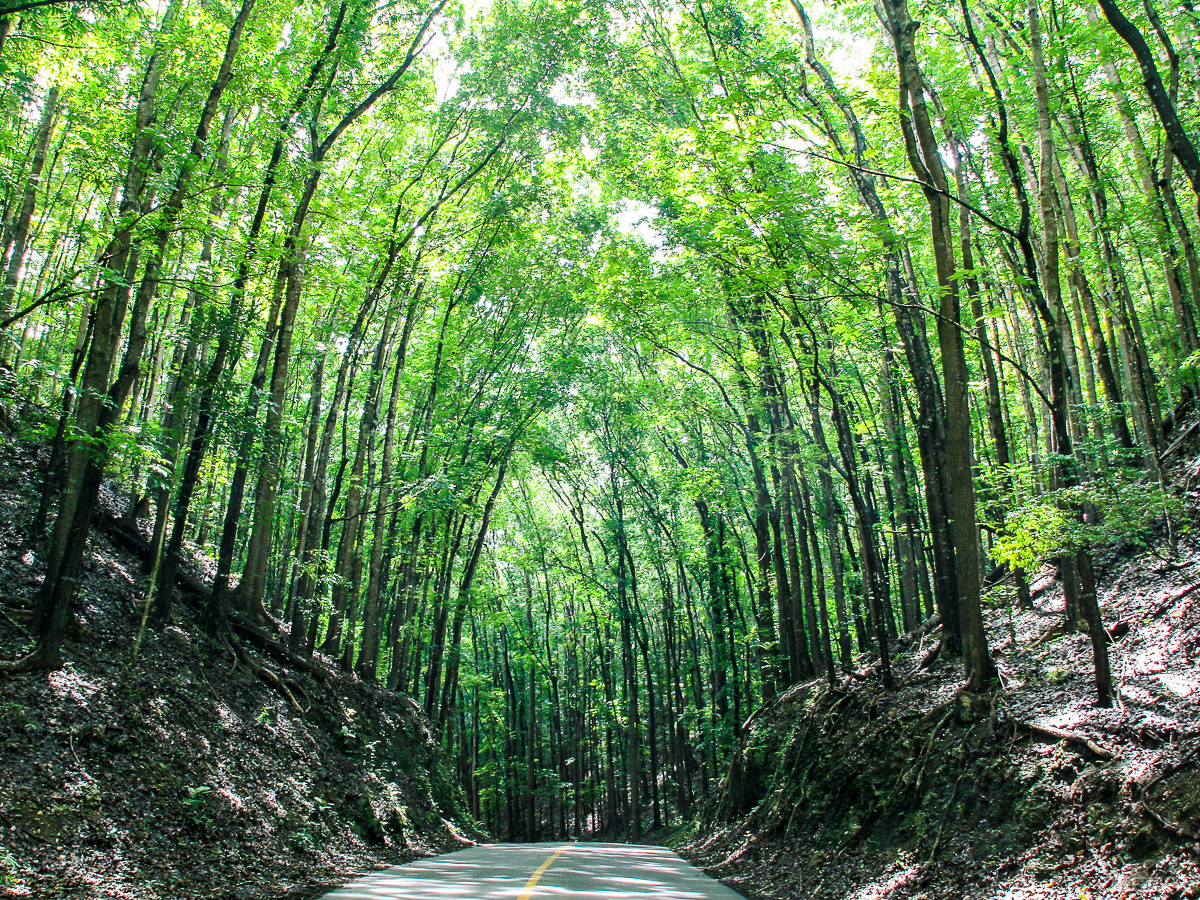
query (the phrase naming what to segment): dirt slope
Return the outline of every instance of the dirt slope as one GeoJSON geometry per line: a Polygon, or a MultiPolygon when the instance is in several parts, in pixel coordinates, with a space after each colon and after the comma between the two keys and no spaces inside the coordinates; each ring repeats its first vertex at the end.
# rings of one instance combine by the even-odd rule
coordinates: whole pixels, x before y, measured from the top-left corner
{"type": "MultiPolygon", "coordinates": [[[[191,611],[181,603],[172,625],[147,631],[139,660],[131,659],[144,587],[139,560],[101,534],[94,538],[81,592],[79,628],[66,645],[67,665],[59,672],[0,679],[0,896],[59,898],[258,898],[313,895],[302,887],[341,881],[350,874],[459,846],[466,838],[452,820],[458,803],[426,720],[408,697],[375,690],[323,663],[306,674],[243,643],[244,659],[203,637],[191,611]],[[292,685],[289,696],[267,682],[273,675],[292,685]]],[[[37,464],[35,448],[8,438],[0,442],[0,580],[7,614],[0,616],[0,657],[14,658],[28,641],[15,619],[37,586],[41,569],[27,531],[37,498],[31,475],[37,464]]]]}
{"type": "Polygon", "coordinates": [[[746,893],[767,898],[965,898],[971,900],[1010,898],[1200,898],[1200,537],[1196,533],[1195,464],[1181,473],[1189,504],[1177,550],[1164,541],[1155,551],[1105,562],[1101,598],[1106,623],[1117,638],[1109,651],[1122,702],[1111,710],[1094,708],[1089,642],[1084,634],[1061,634],[1063,599],[1048,567],[1035,584],[1035,608],[1010,611],[1007,602],[989,613],[989,629],[1004,689],[991,695],[956,697],[961,669],[943,661],[924,671],[918,663],[937,635],[916,638],[896,663],[901,689],[886,694],[872,680],[852,680],[836,692],[817,682],[796,687],[756,715],[743,736],[730,775],[706,822],[680,848],[691,859],[746,893]]]}

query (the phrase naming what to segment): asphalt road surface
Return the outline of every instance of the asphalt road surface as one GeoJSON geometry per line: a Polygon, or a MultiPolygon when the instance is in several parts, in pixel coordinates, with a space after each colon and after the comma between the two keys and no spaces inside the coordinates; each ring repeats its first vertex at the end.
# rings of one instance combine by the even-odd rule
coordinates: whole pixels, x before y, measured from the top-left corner
{"type": "Polygon", "coordinates": [[[666,848],[640,845],[588,843],[538,843],[530,844],[494,844],[475,847],[395,867],[356,880],[324,896],[325,900],[538,900],[572,898],[580,900],[616,900],[620,898],[654,898],[658,900],[737,900],[742,896],[710,878],[666,848]]]}

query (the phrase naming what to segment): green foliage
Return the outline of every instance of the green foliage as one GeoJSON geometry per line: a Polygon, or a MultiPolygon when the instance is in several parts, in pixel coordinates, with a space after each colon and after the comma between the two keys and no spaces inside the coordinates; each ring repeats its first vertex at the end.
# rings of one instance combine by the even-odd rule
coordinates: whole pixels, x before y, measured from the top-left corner
{"type": "Polygon", "coordinates": [[[0,848],[0,886],[9,887],[14,887],[19,884],[20,874],[20,868],[16,857],[11,851],[5,848],[0,848]]]}
{"type": "Polygon", "coordinates": [[[1063,684],[1069,678],[1071,673],[1068,670],[1060,668],[1054,668],[1046,671],[1046,678],[1049,683],[1056,686],[1063,684]]]}
{"type": "Polygon", "coordinates": [[[993,545],[992,554],[996,560],[1013,568],[1033,570],[1045,559],[1072,548],[1080,532],[1076,513],[1050,501],[1039,500],[1031,505],[1014,510],[1007,516],[1004,528],[993,545]]]}
{"type": "Polygon", "coordinates": [[[1110,467],[1098,471],[1093,479],[1079,486],[1043,492],[1016,506],[1008,513],[993,546],[992,555],[999,562],[1033,572],[1043,560],[1064,552],[1146,546],[1153,536],[1155,528],[1166,519],[1178,516],[1182,508],[1180,500],[1166,493],[1161,485],[1139,470],[1110,467]]]}
{"type": "Polygon", "coordinates": [[[210,825],[212,820],[208,810],[208,801],[214,791],[210,785],[200,785],[198,786],[185,786],[186,795],[182,798],[182,802],[188,811],[188,819],[193,825],[200,826],[210,825]]]}

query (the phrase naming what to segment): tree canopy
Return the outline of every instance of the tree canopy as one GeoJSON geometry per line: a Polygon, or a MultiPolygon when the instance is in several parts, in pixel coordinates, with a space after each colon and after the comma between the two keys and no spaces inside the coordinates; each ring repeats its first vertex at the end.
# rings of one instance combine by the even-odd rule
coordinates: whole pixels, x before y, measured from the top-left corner
{"type": "Polygon", "coordinates": [[[152,547],[143,641],[170,619],[178,579],[199,576],[209,631],[218,642],[236,619],[273,629],[298,657],[322,652],[364,677],[412,694],[437,726],[478,820],[495,833],[526,839],[596,830],[640,832],[690,814],[754,708],[799,682],[854,673],[889,684],[892,642],[937,615],[943,656],[961,659],[968,691],[995,679],[983,614],[988,605],[1029,602],[1028,571],[1052,557],[1064,586],[1068,625],[1091,634],[1098,702],[1113,698],[1092,556],[1170,510],[1160,471],[1200,383],[1197,118],[1200,98],[1200,25],[1191,4],[879,0],[874,4],[686,0],[494,0],[490,3],[46,0],[0,4],[0,357],[12,388],[38,406],[49,452],[39,524],[45,574],[31,647],[8,670],[58,666],[90,529],[117,506],[152,547]]]}

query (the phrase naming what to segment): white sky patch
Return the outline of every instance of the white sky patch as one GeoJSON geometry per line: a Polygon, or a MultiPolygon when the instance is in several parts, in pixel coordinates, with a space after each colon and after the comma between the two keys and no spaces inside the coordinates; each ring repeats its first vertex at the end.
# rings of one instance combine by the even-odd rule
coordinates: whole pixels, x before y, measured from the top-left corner
{"type": "Polygon", "coordinates": [[[620,201],[616,224],[618,230],[625,234],[641,237],[647,244],[657,249],[664,245],[665,237],[652,225],[658,214],[655,207],[643,201],[625,198],[620,201]]]}
{"type": "Polygon", "coordinates": [[[277,53],[282,51],[290,45],[293,28],[291,22],[285,22],[282,29],[280,38],[277,42],[275,49],[277,53]]]}
{"type": "Polygon", "coordinates": [[[673,255],[668,251],[668,243],[665,235],[655,227],[654,223],[659,214],[655,207],[643,201],[624,198],[619,203],[619,211],[616,220],[616,228],[624,234],[640,237],[653,250],[651,258],[656,262],[664,262],[673,255]]]}
{"type": "MultiPolygon", "coordinates": [[[[433,79],[437,89],[436,94],[438,103],[444,102],[457,93],[461,82],[461,76],[472,71],[470,65],[459,60],[452,53],[447,35],[448,23],[444,20],[435,24],[424,51],[427,56],[435,61],[433,69],[433,79]]],[[[494,0],[461,0],[463,11],[463,33],[467,34],[477,27],[480,19],[489,14],[494,0]]]]}
{"type": "MultiPolygon", "coordinates": [[[[640,29],[643,24],[642,18],[628,16],[621,10],[614,7],[609,10],[609,19],[607,25],[608,34],[613,41],[619,44],[624,43],[626,38],[640,29]]],[[[672,18],[676,18],[673,13],[672,18]]]]}
{"type": "MultiPolygon", "coordinates": [[[[866,77],[872,56],[880,39],[879,28],[865,34],[858,33],[847,27],[843,17],[838,13],[831,3],[820,0],[804,0],[804,4],[812,20],[817,55],[827,66],[840,86],[858,89],[867,87],[866,77]]],[[[776,8],[776,14],[786,27],[794,29],[798,35],[802,33],[802,28],[791,3],[784,0],[776,8]]]]}
{"type": "Polygon", "coordinates": [[[572,190],[576,195],[598,201],[602,195],[602,187],[598,181],[590,175],[584,172],[573,171],[568,174],[568,182],[572,190]]]}
{"type": "Polygon", "coordinates": [[[870,66],[870,61],[879,40],[875,35],[867,36],[825,26],[814,25],[814,35],[823,56],[835,78],[844,85],[848,83],[855,88],[863,88],[867,86],[866,75],[870,66]]]}
{"type": "MultiPolygon", "coordinates": [[[[434,66],[432,75],[436,88],[436,101],[426,108],[430,111],[436,110],[440,104],[446,101],[457,93],[461,85],[461,76],[469,72],[469,67],[462,65],[445,49],[441,55],[433,54],[437,60],[434,66]]],[[[442,41],[444,46],[444,37],[442,41]]]]}
{"type": "Polygon", "coordinates": [[[778,147],[789,151],[794,154],[801,154],[813,148],[813,142],[806,137],[793,134],[784,137],[776,141],[764,145],[764,147],[778,147]]]}
{"type": "Polygon", "coordinates": [[[549,97],[559,106],[571,106],[582,105],[594,108],[598,102],[597,98],[592,92],[580,89],[576,79],[569,75],[562,75],[555,81],[549,92],[549,97]]]}

